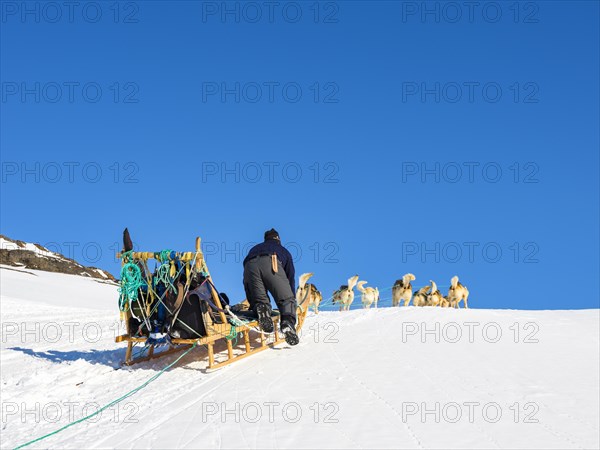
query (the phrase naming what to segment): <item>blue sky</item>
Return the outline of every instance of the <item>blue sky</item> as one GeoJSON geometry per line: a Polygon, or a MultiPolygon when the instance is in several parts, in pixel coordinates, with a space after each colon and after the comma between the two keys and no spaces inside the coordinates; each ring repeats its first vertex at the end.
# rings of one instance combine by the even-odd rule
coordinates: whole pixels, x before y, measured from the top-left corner
{"type": "Polygon", "coordinates": [[[192,250],[195,236],[201,235],[215,283],[237,301],[243,297],[241,262],[246,248],[275,226],[296,257],[297,272],[315,271],[314,282],[327,296],[354,273],[383,290],[408,271],[416,274],[416,289],[434,279],[444,291],[455,273],[469,287],[471,307],[542,309],[599,307],[599,2],[487,2],[471,11],[461,2],[282,2],[271,10],[263,3],[224,2],[201,2],[83,2],[72,10],[58,2],[2,2],[1,37],[1,232],[13,238],[42,243],[80,261],[119,273],[114,253],[125,225],[142,250],[192,250]]]}

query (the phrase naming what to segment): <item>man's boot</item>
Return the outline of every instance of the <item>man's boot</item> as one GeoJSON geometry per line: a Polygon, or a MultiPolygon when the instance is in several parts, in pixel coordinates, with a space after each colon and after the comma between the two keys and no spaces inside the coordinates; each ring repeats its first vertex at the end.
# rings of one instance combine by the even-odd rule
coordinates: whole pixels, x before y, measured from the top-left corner
{"type": "Polygon", "coordinates": [[[282,318],[281,326],[281,330],[285,337],[287,343],[292,346],[299,344],[299,337],[296,332],[295,326],[292,321],[288,319],[282,318]]]}
{"type": "Polygon", "coordinates": [[[257,315],[260,328],[266,333],[272,333],[274,330],[274,326],[273,321],[271,315],[271,306],[264,303],[258,303],[255,307],[255,311],[257,315]]]}

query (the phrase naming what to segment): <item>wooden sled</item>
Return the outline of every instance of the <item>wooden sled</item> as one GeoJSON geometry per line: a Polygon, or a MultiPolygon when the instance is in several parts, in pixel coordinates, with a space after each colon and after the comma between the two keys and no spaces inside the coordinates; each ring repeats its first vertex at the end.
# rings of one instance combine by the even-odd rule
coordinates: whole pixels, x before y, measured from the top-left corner
{"type": "MultiPolygon", "coordinates": [[[[274,331],[270,336],[260,332],[258,322],[254,320],[237,326],[230,324],[220,298],[211,282],[210,286],[212,301],[217,307],[218,311],[202,310],[202,317],[206,330],[206,335],[198,338],[190,339],[171,338],[172,347],[155,353],[155,345],[149,345],[147,355],[140,357],[133,357],[133,349],[138,344],[146,345],[147,337],[135,337],[129,328],[131,313],[130,309],[124,312],[121,318],[125,320],[127,330],[127,334],[116,337],[115,342],[127,342],[127,346],[124,364],[129,365],[154,359],[187,349],[195,344],[199,346],[206,346],[208,359],[208,369],[216,369],[285,342],[284,336],[279,332],[279,315],[273,316],[274,326],[274,331]],[[240,339],[232,339],[232,336],[240,336],[240,339]],[[218,320],[213,320],[216,313],[218,320]]],[[[175,257],[187,265],[195,264],[195,269],[206,274],[209,281],[211,279],[200,246],[199,236],[196,240],[196,252],[175,253],[175,257]]],[[[298,306],[296,330],[299,334],[303,324],[308,310],[305,297],[298,306]]],[[[158,253],[148,252],[130,252],[132,260],[142,260],[157,259],[158,253]]],[[[121,258],[122,254],[118,253],[117,257],[121,258]]]]}

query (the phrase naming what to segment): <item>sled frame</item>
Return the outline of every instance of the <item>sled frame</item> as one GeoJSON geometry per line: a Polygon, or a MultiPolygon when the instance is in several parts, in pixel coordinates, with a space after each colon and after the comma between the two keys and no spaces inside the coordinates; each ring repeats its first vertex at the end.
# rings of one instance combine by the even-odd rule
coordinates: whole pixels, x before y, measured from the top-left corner
{"type": "MultiPolygon", "coordinates": [[[[138,344],[145,344],[148,337],[135,337],[129,328],[130,308],[126,312],[124,318],[126,322],[127,334],[115,337],[115,343],[127,342],[127,348],[123,364],[129,366],[142,362],[155,359],[185,350],[194,345],[207,347],[208,369],[217,369],[285,342],[283,335],[278,330],[280,316],[273,316],[274,330],[273,335],[267,335],[261,331],[257,320],[238,326],[230,325],[224,312],[220,297],[214,287],[200,247],[200,238],[196,237],[196,251],[176,254],[183,261],[191,261],[195,259],[196,269],[205,271],[210,284],[212,301],[218,308],[217,312],[220,323],[216,323],[211,316],[209,310],[201,313],[206,329],[206,336],[190,339],[171,338],[171,348],[155,353],[155,345],[149,345],[147,355],[134,358],[132,356],[134,347],[138,344]],[[242,336],[235,345],[227,337],[234,333],[242,336]],[[225,350],[215,350],[215,344],[225,340],[225,350]],[[257,334],[259,338],[258,345],[252,345],[251,333],[255,339],[257,334]],[[217,361],[216,356],[225,356],[223,360],[217,361]],[[237,355],[234,350],[242,350],[237,355]]],[[[305,297],[298,306],[297,315],[297,333],[301,330],[308,310],[305,297]]],[[[155,253],[148,252],[132,252],[132,259],[155,259],[155,253]]],[[[121,253],[117,253],[117,257],[121,258],[121,253]]]]}

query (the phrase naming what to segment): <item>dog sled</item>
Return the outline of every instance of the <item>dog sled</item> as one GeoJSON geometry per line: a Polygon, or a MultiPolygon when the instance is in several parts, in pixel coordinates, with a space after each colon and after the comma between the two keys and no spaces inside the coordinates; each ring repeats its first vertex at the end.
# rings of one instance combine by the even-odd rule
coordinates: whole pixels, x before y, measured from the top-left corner
{"type": "MultiPolygon", "coordinates": [[[[270,334],[262,333],[255,313],[241,306],[248,303],[230,306],[227,296],[218,292],[212,279],[200,246],[200,237],[196,238],[195,252],[176,252],[169,250],[158,252],[135,252],[127,242],[132,243],[126,229],[124,239],[125,243],[124,250],[117,254],[122,263],[120,294],[119,302],[121,319],[125,322],[126,334],[116,337],[116,342],[127,342],[124,365],[130,365],[154,359],[197,346],[205,346],[206,352],[201,358],[207,358],[207,369],[216,369],[285,342],[285,338],[279,330],[279,312],[273,309],[274,332],[270,334]],[[159,266],[151,273],[148,265],[152,261],[159,266]]],[[[307,312],[306,297],[298,305],[296,330],[301,330],[307,312]]]]}

